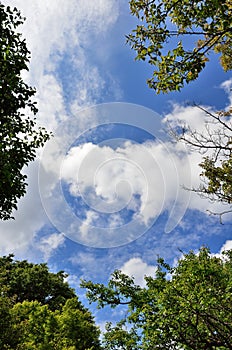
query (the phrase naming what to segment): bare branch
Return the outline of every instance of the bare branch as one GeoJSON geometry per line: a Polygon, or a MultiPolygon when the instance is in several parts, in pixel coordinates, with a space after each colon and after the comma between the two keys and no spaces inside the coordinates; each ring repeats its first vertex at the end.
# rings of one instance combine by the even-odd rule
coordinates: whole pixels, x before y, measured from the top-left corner
{"type": "Polygon", "coordinates": [[[227,210],[222,212],[212,212],[211,210],[207,210],[207,212],[211,215],[218,216],[220,221],[220,225],[221,223],[223,226],[222,216],[229,213],[232,213],[232,208],[231,210],[227,210]]]}

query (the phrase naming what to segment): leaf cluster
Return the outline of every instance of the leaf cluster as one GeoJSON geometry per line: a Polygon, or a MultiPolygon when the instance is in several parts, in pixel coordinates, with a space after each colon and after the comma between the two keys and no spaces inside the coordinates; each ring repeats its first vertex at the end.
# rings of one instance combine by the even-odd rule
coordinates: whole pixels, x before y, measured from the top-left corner
{"type": "Polygon", "coordinates": [[[89,311],[82,305],[75,293],[65,280],[67,276],[63,271],[56,273],[50,273],[46,264],[33,264],[26,261],[15,261],[13,255],[0,257],[0,348],[11,350],[91,350],[100,350],[99,334],[99,330],[95,325],[93,317],[89,311]]]}
{"type": "MultiPolygon", "coordinates": [[[[102,287],[102,291],[109,290],[122,300],[126,297],[128,301],[128,307],[124,318],[115,326],[108,324],[104,338],[105,349],[128,349],[132,350],[139,349],[158,349],[175,350],[179,349],[196,350],[214,349],[221,350],[232,349],[232,292],[232,255],[230,251],[219,257],[213,256],[208,249],[203,247],[197,254],[191,251],[180,259],[176,267],[171,267],[160,258],[155,277],[146,277],[147,284],[145,288],[134,285],[133,280],[128,281],[126,293],[121,288],[124,284],[126,276],[120,273],[117,285],[112,287],[112,278],[107,286],[102,287]]],[[[102,304],[99,285],[84,282],[82,286],[87,287],[90,301],[98,301],[100,306],[109,305],[115,307],[114,299],[108,298],[108,304],[104,294],[104,304],[102,304]]]]}
{"type": "Polygon", "coordinates": [[[17,200],[26,193],[26,176],[22,171],[23,167],[28,165],[30,161],[35,160],[37,148],[43,146],[50,136],[43,127],[36,128],[36,121],[35,116],[38,110],[34,101],[35,90],[24,82],[21,76],[23,71],[28,69],[30,54],[27,48],[25,40],[17,30],[18,27],[23,24],[24,20],[19,11],[15,8],[6,7],[0,3],[0,191],[1,195],[0,202],[0,219],[5,220],[12,218],[12,211],[17,208],[17,200]]]}
{"type": "Polygon", "coordinates": [[[136,60],[147,60],[150,65],[154,67],[153,76],[147,80],[149,87],[153,89],[158,93],[162,92],[165,93],[175,90],[180,90],[184,85],[197,78],[209,59],[209,53],[213,50],[217,53],[221,53],[221,64],[225,71],[231,69],[231,45],[232,35],[231,20],[232,6],[230,0],[208,0],[198,1],[194,0],[190,1],[186,0],[130,0],[130,7],[132,15],[137,17],[141,23],[130,34],[126,36],[127,41],[133,50],[137,53],[136,60]]]}

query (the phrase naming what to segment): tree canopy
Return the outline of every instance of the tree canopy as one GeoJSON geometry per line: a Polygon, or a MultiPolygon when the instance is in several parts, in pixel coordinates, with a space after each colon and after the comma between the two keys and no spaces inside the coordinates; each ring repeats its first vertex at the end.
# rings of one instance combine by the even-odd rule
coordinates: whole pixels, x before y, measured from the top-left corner
{"type": "Polygon", "coordinates": [[[208,0],[198,1],[194,0],[190,1],[180,0],[131,0],[130,5],[131,13],[138,18],[141,23],[127,36],[127,40],[130,45],[137,53],[136,60],[148,60],[149,64],[154,67],[153,76],[147,81],[149,86],[158,93],[162,92],[165,93],[175,90],[180,90],[184,85],[196,79],[206,64],[209,59],[209,53],[213,51],[220,54],[220,60],[223,68],[226,72],[232,68],[232,29],[231,25],[232,7],[231,0],[208,0]]]}
{"type": "Polygon", "coordinates": [[[28,50],[24,39],[17,29],[24,21],[24,19],[16,8],[12,9],[0,3],[0,194],[0,219],[5,220],[12,218],[12,211],[17,208],[17,202],[26,192],[26,176],[22,171],[23,167],[36,158],[36,149],[43,145],[49,137],[44,128],[36,128],[36,121],[34,117],[37,112],[36,104],[33,100],[36,91],[22,80],[22,72],[28,69],[30,54],[28,50]]]}
{"type": "Polygon", "coordinates": [[[171,267],[160,257],[157,268],[154,272],[154,277],[145,277],[146,284],[144,288],[134,284],[133,278],[129,277],[117,270],[113,273],[107,286],[100,284],[95,284],[89,281],[83,281],[81,285],[87,289],[87,296],[91,302],[98,302],[99,308],[109,304],[112,308],[122,305],[127,305],[124,318],[115,326],[109,323],[104,338],[104,348],[112,350],[164,349],[169,350],[189,349],[200,350],[210,349],[225,350],[232,349],[232,251],[228,251],[221,256],[213,256],[207,248],[203,248],[197,253],[191,252],[184,254],[175,267],[171,267]]]}
{"type": "Polygon", "coordinates": [[[25,260],[20,261],[14,260],[13,254],[5,257],[0,257],[0,277],[1,285],[7,287],[7,296],[14,299],[15,302],[32,301],[36,300],[43,305],[48,305],[50,309],[54,310],[57,309],[65,303],[67,299],[75,297],[75,293],[69,286],[65,279],[68,276],[62,270],[57,273],[53,273],[49,272],[48,267],[46,263],[38,264],[29,263],[29,262],[25,260]]]}
{"type": "MultiPolygon", "coordinates": [[[[184,85],[197,78],[209,59],[212,51],[220,54],[220,61],[224,71],[231,70],[232,66],[232,4],[230,0],[219,1],[215,0],[192,1],[178,0],[130,0],[131,13],[138,18],[141,23],[127,37],[127,41],[137,53],[136,60],[147,60],[154,69],[152,78],[148,80],[148,85],[158,93],[162,92],[166,93],[175,90],[180,90],[184,85]]],[[[231,211],[232,195],[232,181],[231,172],[232,168],[231,151],[232,140],[231,107],[224,111],[212,112],[213,108],[207,110],[202,107],[196,106],[205,112],[208,118],[205,124],[205,131],[192,130],[187,123],[178,125],[178,129],[184,131],[183,133],[172,131],[174,138],[187,144],[193,152],[198,151],[203,155],[200,165],[202,169],[201,177],[203,181],[199,188],[193,188],[192,190],[213,201],[218,201],[228,205],[226,209],[218,213],[212,213],[220,216],[222,221],[222,215],[231,211]]]]}
{"type": "Polygon", "coordinates": [[[50,273],[46,264],[36,264],[30,263],[25,260],[21,261],[15,261],[13,255],[0,257],[0,348],[11,350],[83,350],[100,350],[99,334],[99,330],[96,326],[92,315],[82,304],[78,299],[74,291],[64,279],[68,276],[62,271],[55,273],[50,273]]]}

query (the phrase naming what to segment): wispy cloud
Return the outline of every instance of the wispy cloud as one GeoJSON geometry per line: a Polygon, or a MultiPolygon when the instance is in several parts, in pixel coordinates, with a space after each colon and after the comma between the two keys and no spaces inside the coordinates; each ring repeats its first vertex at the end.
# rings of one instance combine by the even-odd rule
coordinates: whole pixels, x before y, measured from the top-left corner
{"type": "Polygon", "coordinates": [[[20,254],[27,251],[27,249],[31,246],[34,237],[36,233],[47,221],[46,215],[41,204],[38,186],[37,176],[38,172],[38,162],[34,162],[28,169],[29,184],[27,188],[27,193],[24,198],[21,199],[19,203],[19,210],[14,213],[15,217],[15,220],[10,220],[0,223],[0,253],[3,254],[11,253],[20,254]]]}
{"type": "MultiPolygon", "coordinates": [[[[118,17],[118,0],[104,0],[87,2],[82,0],[35,1],[23,0],[6,0],[3,4],[18,8],[26,18],[24,25],[20,28],[31,52],[30,70],[24,74],[26,80],[38,89],[36,97],[39,109],[38,122],[50,130],[54,131],[60,123],[76,113],[79,108],[94,103],[100,98],[105,87],[104,78],[96,65],[90,52],[91,46],[94,42],[102,42],[102,49],[104,50],[103,38],[107,38],[107,33],[114,24],[118,17]],[[68,63],[65,70],[72,72],[72,78],[69,84],[64,84],[65,62],[68,63]],[[73,93],[69,95],[70,86],[73,93]]],[[[0,224],[0,237],[2,253],[19,250],[25,251],[31,243],[35,234],[47,221],[46,216],[40,201],[38,189],[38,162],[25,169],[28,176],[28,182],[27,195],[19,203],[19,208],[15,216],[15,220],[0,224]]]]}
{"type": "Polygon", "coordinates": [[[63,246],[65,241],[65,237],[64,234],[60,233],[53,233],[43,237],[42,237],[36,245],[39,250],[44,254],[44,259],[45,261],[49,260],[49,259],[54,251],[58,248],[63,246]]]}
{"type": "Polygon", "coordinates": [[[232,78],[229,79],[225,81],[221,84],[221,88],[224,89],[228,96],[229,102],[229,107],[231,107],[232,105],[232,78]]]}

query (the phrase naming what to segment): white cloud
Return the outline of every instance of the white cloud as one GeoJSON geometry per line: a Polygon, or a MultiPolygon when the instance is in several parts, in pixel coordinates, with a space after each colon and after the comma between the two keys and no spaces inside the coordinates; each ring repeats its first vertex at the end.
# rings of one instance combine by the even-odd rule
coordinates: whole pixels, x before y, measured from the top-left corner
{"type": "MultiPolygon", "coordinates": [[[[165,116],[164,122],[168,122],[170,126],[174,129],[179,126],[186,126],[186,133],[188,139],[194,143],[195,143],[195,139],[189,134],[187,130],[192,130],[193,134],[197,133],[207,140],[215,140],[215,144],[219,143],[222,145],[227,143],[227,138],[224,137],[224,132],[222,126],[205,113],[205,111],[193,106],[188,106],[186,107],[175,103],[171,112],[165,116]]],[[[214,155],[214,148],[209,148],[213,143],[212,141],[207,151],[203,148],[197,150],[196,147],[187,146],[190,151],[188,157],[189,162],[191,166],[191,175],[192,179],[190,188],[194,188],[197,189],[201,183],[201,179],[200,174],[202,173],[202,169],[199,165],[202,161],[204,157],[214,155]]],[[[198,195],[192,195],[189,208],[204,211],[209,210],[213,212],[221,212],[225,210],[224,206],[220,203],[215,202],[213,203],[206,200],[202,200],[198,195]]],[[[229,88],[231,83],[230,79],[222,84],[223,88],[229,93],[229,88]]],[[[209,106],[204,106],[205,110],[215,115],[215,110],[209,106]]],[[[229,128],[224,130],[227,137],[232,136],[229,128]]],[[[228,120],[226,122],[230,128],[232,119],[228,120]]],[[[218,161],[223,159],[223,155],[218,156],[218,161]]],[[[224,216],[224,218],[230,218],[228,217],[224,216]]]]}
{"type": "MultiPolygon", "coordinates": [[[[116,147],[113,141],[106,144],[95,144],[88,142],[71,148],[64,158],[61,169],[60,178],[68,184],[70,193],[73,197],[82,198],[89,208],[88,210],[95,210],[99,217],[95,217],[88,235],[91,240],[83,244],[95,245],[97,240],[100,247],[105,245],[107,241],[112,246],[125,243],[138,237],[153,223],[160,213],[169,212],[169,220],[165,231],[170,232],[182,219],[187,208],[204,212],[208,209],[214,212],[219,212],[224,209],[221,203],[211,203],[207,200],[203,200],[195,193],[184,190],[183,186],[190,189],[199,187],[201,169],[198,164],[202,161],[202,155],[188,150],[181,143],[173,144],[166,140],[162,141],[158,139],[138,144],[127,141],[116,147]],[[97,224],[101,216],[109,213],[109,219],[103,218],[107,223],[102,231],[97,224]],[[113,240],[111,230],[107,231],[107,227],[118,229],[113,240]],[[129,217],[121,216],[122,210],[127,210],[129,217]],[[117,222],[111,215],[117,215],[117,222]],[[127,226],[128,220],[133,226],[127,226]]],[[[206,115],[202,110],[192,107],[185,107],[175,104],[172,112],[166,116],[165,120],[169,120],[174,126],[181,122],[186,122],[193,129],[205,132],[206,115]]],[[[78,235],[71,235],[71,239],[77,239],[78,235]]]]}
{"type": "Polygon", "coordinates": [[[67,105],[64,105],[63,97],[69,95],[70,110],[73,114],[81,107],[95,103],[102,93],[105,85],[104,79],[95,64],[90,50],[93,43],[98,44],[104,52],[104,42],[102,41],[116,21],[119,14],[119,5],[117,0],[103,0],[87,2],[83,0],[62,0],[52,1],[46,0],[42,1],[36,0],[32,2],[28,0],[7,0],[4,4],[18,7],[26,19],[25,23],[19,28],[25,38],[28,48],[31,52],[31,57],[29,71],[24,74],[29,83],[36,87],[39,110],[37,117],[41,123],[49,129],[55,130],[59,122],[66,114],[67,105]],[[70,81],[70,86],[67,86],[68,91],[64,91],[60,84],[58,76],[64,69],[65,75],[70,74],[64,78],[70,81]]]}
{"type": "Polygon", "coordinates": [[[87,211],[86,215],[86,219],[84,220],[83,221],[80,227],[80,231],[81,235],[84,239],[87,239],[88,234],[89,230],[89,226],[91,226],[98,217],[98,216],[95,212],[91,211],[87,211]]]}
{"type": "Polygon", "coordinates": [[[114,213],[126,207],[133,210],[137,210],[136,214],[146,225],[157,215],[164,210],[171,208],[170,204],[175,200],[177,187],[181,193],[180,200],[186,201],[186,192],[181,189],[181,185],[189,181],[188,176],[189,171],[187,157],[182,159],[170,149],[169,145],[160,144],[155,142],[149,142],[142,144],[133,144],[128,142],[122,146],[115,149],[108,146],[103,147],[90,143],[88,143],[72,148],[62,163],[61,178],[69,184],[70,193],[75,196],[83,196],[88,204],[101,212],[114,213]],[[136,200],[136,196],[140,196],[140,201],[136,200]]]}
{"type": "Polygon", "coordinates": [[[64,245],[65,239],[65,238],[64,234],[60,233],[54,233],[42,238],[41,239],[38,243],[37,246],[39,249],[44,255],[45,262],[47,260],[48,260],[54,251],[55,250],[60,247],[64,245]]]}
{"type": "Polygon", "coordinates": [[[232,250],[232,240],[227,240],[222,246],[220,249],[219,253],[213,254],[211,255],[218,257],[223,260],[226,259],[225,255],[222,253],[228,251],[228,250],[232,250]]]}
{"type": "Polygon", "coordinates": [[[123,273],[131,277],[134,277],[134,282],[139,285],[143,287],[145,287],[146,283],[144,279],[145,276],[153,276],[155,275],[156,267],[151,265],[149,265],[140,258],[136,257],[134,257],[127,261],[120,269],[123,273]]]}
{"type": "Polygon", "coordinates": [[[122,218],[121,218],[120,214],[115,214],[111,215],[109,222],[109,228],[113,228],[113,229],[118,227],[122,225],[124,224],[122,223],[124,223],[122,218]]]}
{"type": "Polygon", "coordinates": [[[81,252],[76,252],[69,259],[75,270],[77,270],[80,274],[80,278],[86,279],[90,279],[92,280],[97,278],[98,275],[98,281],[102,278],[104,278],[109,274],[112,272],[114,263],[112,260],[108,259],[103,255],[104,256],[96,256],[96,255],[93,251],[89,251],[85,252],[83,251],[79,251],[81,252]]]}
{"type": "MultiPolygon", "coordinates": [[[[138,215],[139,214],[144,221],[146,223],[161,211],[170,208],[170,203],[174,201],[176,197],[176,191],[180,192],[179,200],[183,201],[187,200],[187,193],[180,187],[184,185],[191,187],[199,185],[199,174],[201,170],[198,166],[202,156],[195,154],[178,154],[178,146],[167,144],[161,144],[154,142],[150,142],[142,144],[132,144],[128,143],[122,147],[115,149],[106,146],[102,147],[91,143],[88,143],[72,148],[66,157],[62,165],[61,178],[70,184],[70,191],[72,195],[77,196],[84,195],[91,206],[98,206],[93,202],[92,193],[88,199],[88,191],[91,188],[99,199],[99,210],[107,209],[109,206],[113,212],[127,205],[132,209],[138,206],[133,196],[137,195],[141,196],[141,201],[138,215]]],[[[208,202],[200,201],[198,196],[193,194],[191,198],[190,205],[191,209],[199,209],[204,211],[208,206],[208,202]]]]}
{"type": "MultiPolygon", "coordinates": [[[[3,4],[19,8],[26,21],[20,29],[25,37],[28,49],[32,52],[29,71],[24,73],[25,79],[37,89],[37,99],[39,110],[37,117],[39,123],[48,129],[54,131],[61,122],[69,117],[68,113],[75,113],[79,108],[96,102],[101,94],[104,87],[104,80],[95,64],[92,56],[87,53],[93,42],[101,42],[104,51],[104,44],[102,40],[118,17],[118,0],[101,0],[97,1],[71,0],[44,1],[36,0],[32,1],[26,0],[6,0],[3,4]],[[73,93],[70,99],[64,86],[59,77],[64,68],[64,57],[69,59],[70,70],[76,74],[70,74],[73,93]]],[[[27,194],[19,203],[19,208],[15,216],[15,221],[1,222],[0,227],[0,238],[1,252],[6,253],[10,251],[25,251],[31,244],[34,236],[47,221],[46,215],[41,204],[38,188],[38,164],[33,163],[27,169],[29,185],[27,189],[27,194]]],[[[47,186],[55,186],[57,179],[56,169],[51,169],[55,162],[52,156],[57,157],[57,148],[55,154],[51,154],[50,161],[50,170],[54,170],[49,175],[49,182],[47,186]]],[[[86,121],[82,120],[80,124],[86,121]]]]}
{"type": "Polygon", "coordinates": [[[37,177],[38,169],[38,162],[33,162],[27,170],[28,177],[28,181],[27,194],[19,202],[19,209],[14,214],[15,220],[11,220],[5,221],[0,223],[0,253],[2,254],[15,253],[20,254],[27,251],[28,247],[32,244],[33,239],[36,233],[47,221],[46,216],[42,207],[39,194],[37,177]]]}
{"type": "Polygon", "coordinates": [[[42,1],[36,0],[32,2],[29,0],[9,0],[4,2],[8,5],[18,7],[26,18],[26,21],[22,28],[22,31],[26,38],[28,47],[32,53],[31,64],[31,73],[37,73],[33,78],[36,83],[44,73],[44,69],[54,70],[55,66],[60,54],[68,49],[72,50],[80,45],[86,45],[94,41],[99,34],[107,32],[110,26],[114,24],[118,16],[118,5],[116,0],[104,0],[87,2],[83,0],[62,0],[52,1],[46,0],[42,1]],[[56,58],[50,56],[56,52],[56,58]]]}
{"type": "Polygon", "coordinates": [[[229,102],[229,106],[227,107],[231,107],[232,105],[232,78],[229,79],[225,81],[221,84],[221,88],[223,88],[227,94],[228,96],[229,102]]]}
{"type": "Polygon", "coordinates": [[[221,254],[223,251],[227,251],[232,249],[232,240],[227,240],[223,246],[221,247],[220,252],[221,254]]]}
{"type": "Polygon", "coordinates": [[[58,82],[54,75],[50,74],[44,74],[41,78],[39,82],[38,91],[36,95],[36,99],[38,103],[39,115],[39,124],[46,127],[47,131],[54,131],[59,123],[63,121],[67,118],[67,114],[66,109],[64,103],[63,94],[63,90],[61,86],[58,82]]]}

